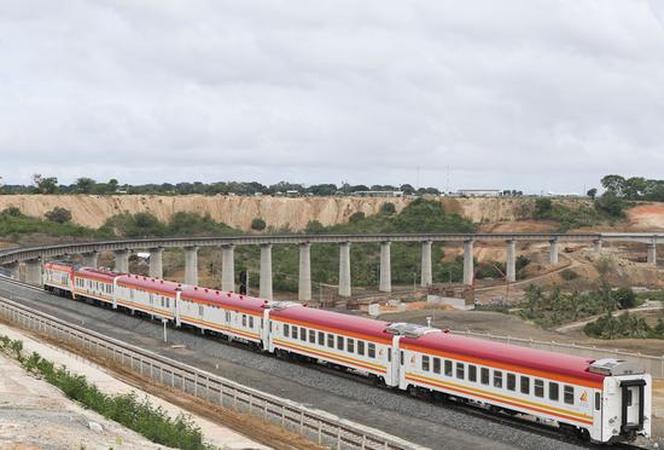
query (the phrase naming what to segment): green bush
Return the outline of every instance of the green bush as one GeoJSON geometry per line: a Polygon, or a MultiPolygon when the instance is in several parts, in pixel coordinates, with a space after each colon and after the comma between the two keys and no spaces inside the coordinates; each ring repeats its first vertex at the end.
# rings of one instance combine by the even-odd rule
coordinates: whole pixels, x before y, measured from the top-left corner
{"type": "Polygon", "coordinates": [[[52,222],[63,224],[71,221],[72,215],[70,211],[64,208],[60,207],[56,207],[45,214],[46,219],[52,222]]]}
{"type": "Polygon", "coordinates": [[[570,281],[578,278],[579,276],[574,270],[566,269],[560,273],[561,277],[562,278],[567,281],[570,281]]]}
{"type": "Polygon", "coordinates": [[[258,231],[263,231],[266,227],[266,222],[261,218],[256,218],[252,219],[251,225],[251,229],[258,231]]]}

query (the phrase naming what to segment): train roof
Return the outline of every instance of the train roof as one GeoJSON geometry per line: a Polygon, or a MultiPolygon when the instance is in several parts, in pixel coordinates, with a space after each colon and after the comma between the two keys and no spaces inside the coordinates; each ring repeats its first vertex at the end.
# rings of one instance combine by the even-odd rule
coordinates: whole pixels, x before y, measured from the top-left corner
{"type": "Polygon", "coordinates": [[[175,282],[146,276],[129,274],[113,274],[118,277],[118,284],[134,287],[146,291],[153,291],[157,292],[161,295],[170,295],[175,296],[177,288],[181,288],[182,284],[175,282]]]}
{"type": "Polygon", "coordinates": [[[558,375],[592,383],[601,383],[604,376],[588,371],[593,359],[572,355],[546,351],[471,337],[453,334],[441,331],[437,331],[424,334],[419,337],[403,337],[400,342],[403,347],[451,357],[457,356],[470,362],[475,362],[479,364],[497,365],[506,370],[511,370],[523,372],[534,371],[534,376],[541,372],[541,376],[546,377],[545,373],[558,375]]]}
{"type": "Polygon", "coordinates": [[[82,267],[75,269],[76,276],[82,277],[93,278],[99,281],[112,282],[114,278],[120,274],[107,270],[88,267],[82,267]]]}
{"type": "Polygon", "coordinates": [[[200,302],[216,306],[221,306],[262,314],[266,304],[265,300],[228,291],[224,291],[188,285],[182,285],[182,298],[193,300],[195,302],[200,302]]]}
{"type": "Polygon", "coordinates": [[[270,315],[275,318],[284,320],[302,325],[310,325],[314,327],[331,331],[337,331],[341,334],[350,334],[378,340],[387,343],[392,342],[392,335],[385,331],[389,323],[387,322],[335,312],[295,305],[281,309],[274,309],[270,315]]]}

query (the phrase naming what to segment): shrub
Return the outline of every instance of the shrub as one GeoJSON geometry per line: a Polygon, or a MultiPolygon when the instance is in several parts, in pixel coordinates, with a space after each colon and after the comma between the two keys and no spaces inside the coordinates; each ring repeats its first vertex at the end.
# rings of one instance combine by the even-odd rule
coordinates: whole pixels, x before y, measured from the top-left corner
{"type": "Polygon", "coordinates": [[[72,215],[70,211],[64,208],[60,207],[56,207],[44,215],[49,221],[62,224],[65,223],[70,222],[72,218],[72,215]]]}
{"type": "Polygon", "coordinates": [[[386,202],[381,205],[380,211],[382,214],[391,215],[396,213],[396,208],[394,204],[390,202],[386,202]]]}
{"type": "Polygon", "coordinates": [[[616,303],[622,309],[626,309],[635,307],[637,303],[637,298],[635,294],[631,288],[626,288],[622,287],[610,293],[612,297],[616,303]]]}
{"type": "Polygon", "coordinates": [[[0,211],[0,216],[5,217],[22,217],[23,215],[20,209],[16,207],[12,206],[5,209],[1,212],[0,211]]]}
{"type": "Polygon", "coordinates": [[[359,211],[352,214],[349,219],[349,223],[356,223],[362,221],[364,218],[365,220],[365,213],[360,211],[359,211]]]}
{"type": "Polygon", "coordinates": [[[266,227],[266,222],[261,218],[257,217],[252,220],[251,225],[251,229],[258,231],[263,231],[266,227]]]}
{"type": "Polygon", "coordinates": [[[575,271],[568,269],[561,272],[561,278],[562,278],[567,281],[570,281],[578,278],[579,276],[575,271]]]}

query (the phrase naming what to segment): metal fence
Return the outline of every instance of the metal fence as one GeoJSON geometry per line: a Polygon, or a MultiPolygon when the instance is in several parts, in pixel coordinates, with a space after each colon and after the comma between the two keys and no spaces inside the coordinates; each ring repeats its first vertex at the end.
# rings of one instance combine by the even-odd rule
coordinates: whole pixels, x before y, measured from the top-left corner
{"type": "Polygon", "coordinates": [[[424,448],[382,432],[338,417],[328,413],[307,408],[300,404],[253,389],[215,375],[77,326],[0,297],[0,316],[9,322],[69,344],[118,363],[122,366],[162,384],[222,407],[243,413],[247,413],[280,426],[287,430],[297,433],[319,444],[339,449],[421,449],[424,448]]]}
{"type": "Polygon", "coordinates": [[[541,341],[530,339],[468,331],[451,330],[453,334],[465,335],[522,346],[568,354],[585,356],[597,359],[611,357],[628,360],[638,363],[644,370],[656,378],[664,378],[664,356],[657,356],[626,352],[615,349],[609,349],[601,347],[578,345],[574,343],[561,343],[553,341],[541,341]]]}

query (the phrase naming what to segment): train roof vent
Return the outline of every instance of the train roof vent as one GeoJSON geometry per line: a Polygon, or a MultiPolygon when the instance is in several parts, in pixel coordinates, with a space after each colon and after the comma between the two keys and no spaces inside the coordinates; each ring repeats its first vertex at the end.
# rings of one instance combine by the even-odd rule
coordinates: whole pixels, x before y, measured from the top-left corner
{"type": "Polygon", "coordinates": [[[644,370],[632,362],[610,358],[606,358],[604,359],[596,360],[589,366],[589,372],[607,376],[615,376],[628,375],[643,374],[644,370]]]}
{"type": "Polygon", "coordinates": [[[289,307],[294,306],[301,306],[301,304],[299,303],[287,301],[265,301],[263,307],[266,308],[277,310],[283,310],[289,307]]]}
{"type": "Polygon", "coordinates": [[[436,331],[440,331],[438,329],[417,324],[405,323],[392,323],[384,330],[388,333],[395,335],[404,336],[413,338],[417,338],[422,336],[425,334],[436,331]]]}

